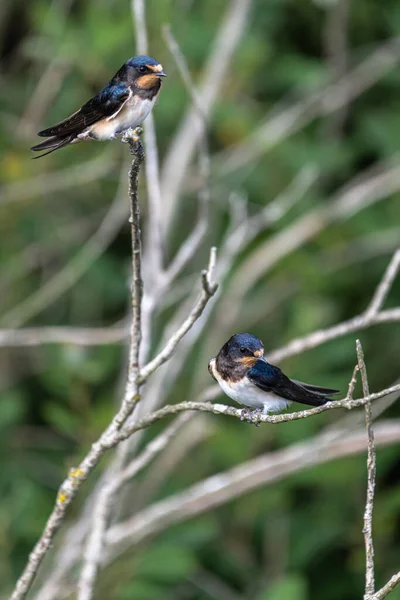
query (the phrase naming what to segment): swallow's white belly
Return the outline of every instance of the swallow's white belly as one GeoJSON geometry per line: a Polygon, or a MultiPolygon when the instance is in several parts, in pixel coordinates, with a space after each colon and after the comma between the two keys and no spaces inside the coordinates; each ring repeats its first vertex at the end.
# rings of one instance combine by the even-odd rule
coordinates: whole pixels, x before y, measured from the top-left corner
{"type": "Polygon", "coordinates": [[[283,410],[291,403],[285,399],[272,393],[265,392],[256,387],[247,377],[243,378],[240,382],[230,382],[226,381],[220,377],[215,368],[215,359],[209,362],[211,370],[215,378],[226,395],[238,403],[247,407],[254,409],[262,408],[264,413],[275,412],[283,410]]]}
{"type": "Polygon", "coordinates": [[[93,125],[83,134],[79,137],[83,138],[87,137],[94,138],[99,141],[103,141],[111,139],[130,128],[136,128],[144,121],[151,111],[156,101],[156,95],[152,100],[140,99],[136,96],[131,97],[133,98],[129,98],[120,111],[113,116],[98,122],[93,125]]]}

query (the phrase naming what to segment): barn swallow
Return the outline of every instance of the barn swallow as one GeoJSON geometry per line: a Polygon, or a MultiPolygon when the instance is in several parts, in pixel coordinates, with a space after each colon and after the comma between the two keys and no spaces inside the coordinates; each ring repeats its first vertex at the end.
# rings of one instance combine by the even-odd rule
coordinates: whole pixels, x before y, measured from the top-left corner
{"type": "Polygon", "coordinates": [[[339,391],[337,390],[306,384],[290,379],[277,367],[268,363],[264,356],[264,346],[260,339],[248,333],[240,333],[232,336],[221,349],[215,358],[211,359],[208,365],[209,372],[219,384],[225,394],[240,404],[256,410],[242,409],[242,419],[256,415],[283,410],[293,401],[312,406],[320,406],[331,400],[331,396],[339,391]]]}
{"type": "Polygon", "coordinates": [[[69,117],[53,126],[39,132],[38,135],[49,138],[32,147],[33,151],[49,150],[38,158],[70,144],[88,140],[104,141],[113,139],[130,128],[134,128],[140,125],[152,110],[161,88],[161,78],[166,76],[160,63],[156,60],[148,56],[138,56],[128,60],[100,92],[69,117]]]}

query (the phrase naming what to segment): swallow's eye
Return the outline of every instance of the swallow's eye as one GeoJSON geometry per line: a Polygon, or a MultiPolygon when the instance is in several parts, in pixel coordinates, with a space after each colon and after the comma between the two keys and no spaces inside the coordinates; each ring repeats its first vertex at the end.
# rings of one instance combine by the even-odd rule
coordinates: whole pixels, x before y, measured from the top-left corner
{"type": "Polygon", "coordinates": [[[146,68],[145,66],[141,66],[140,68],[139,66],[139,72],[141,73],[145,73],[147,69],[146,68]]]}
{"type": "Polygon", "coordinates": [[[239,349],[240,353],[245,354],[247,353],[247,351],[246,347],[240,347],[239,349]]]}

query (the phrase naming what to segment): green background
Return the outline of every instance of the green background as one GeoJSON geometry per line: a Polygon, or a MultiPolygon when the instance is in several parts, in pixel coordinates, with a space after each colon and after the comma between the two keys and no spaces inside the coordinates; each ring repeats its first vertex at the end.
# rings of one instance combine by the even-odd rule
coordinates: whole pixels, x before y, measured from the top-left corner
{"type": "MultiPolygon", "coordinates": [[[[3,0],[0,10],[0,175],[5,202],[0,202],[0,311],[2,328],[12,326],[4,317],[70,261],[97,227],[113,200],[126,147],[116,143],[82,145],[61,150],[39,161],[30,160],[29,146],[36,143],[35,132],[65,117],[98,91],[135,50],[130,3],[124,0],[19,1],[3,0]],[[108,172],[80,185],[52,191],[48,186],[54,173],[100,159],[108,172]],[[55,70],[41,92],[36,86],[51,64],[55,70]],[[38,193],[31,193],[32,178],[38,186],[38,193]]],[[[364,582],[364,550],[361,530],[366,488],[365,456],[357,456],[313,468],[264,487],[200,517],[181,524],[127,552],[101,573],[96,599],[265,600],[350,600],[362,598],[364,582]]],[[[20,573],[52,507],[56,490],[70,465],[77,463],[111,418],[119,394],[124,352],[120,345],[92,348],[63,345],[34,348],[0,348],[0,580],[6,593],[20,573]]],[[[298,336],[354,316],[364,310],[400,238],[400,208],[398,192],[341,222],[332,224],[261,278],[239,309],[234,330],[225,331],[214,315],[187,360],[168,401],[188,400],[186,391],[208,385],[206,355],[213,356],[228,336],[249,326],[271,350],[298,336]],[[251,323],[246,313],[254,299],[259,309],[251,323]]],[[[209,245],[219,245],[228,223],[228,194],[235,189],[248,196],[251,215],[275,198],[305,166],[319,168],[319,179],[293,211],[271,230],[259,235],[245,255],[286,225],[315,207],[328,207],[338,189],[358,175],[395,156],[399,147],[399,65],[339,113],[315,119],[247,167],[221,177],[213,188],[209,227],[205,242],[185,273],[195,276],[206,262],[209,245]]],[[[210,120],[209,137],[213,177],[217,178],[219,153],[246,138],[278,106],[298,101],[335,78],[327,46],[327,33],[338,8],[335,2],[296,0],[254,0],[245,32],[236,50],[210,120]]],[[[151,52],[169,75],[154,113],[162,161],[189,98],[159,30],[169,22],[197,83],[228,2],[220,0],[154,0],[146,5],[151,52]]],[[[211,433],[199,447],[185,455],[151,500],[158,500],[202,478],[264,453],[310,437],[339,416],[332,413],[306,421],[257,429],[221,416],[210,420],[211,433]]],[[[109,325],[124,317],[129,305],[127,281],[130,265],[129,225],[125,223],[109,247],[69,290],[25,325],[109,325]]],[[[377,579],[380,586],[400,567],[400,457],[397,446],[378,450],[377,496],[374,523],[377,579]]],[[[342,24],[348,69],[400,32],[400,6],[397,0],[354,0],[342,24]]],[[[345,391],[355,363],[355,333],[281,363],[288,375],[345,391]]],[[[399,326],[395,323],[373,327],[361,333],[372,391],[388,387],[399,377],[399,326]]],[[[185,190],[165,257],[171,257],[196,216],[196,196],[185,190]]],[[[400,283],[395,281],[386,306],[400,305],[400,283]]],[[[168,314],[160,314],[154,329],[157,340],[168,314]]],[[[77,515],[89,486],[79,496],[70,516],[77,515]]],[[[384,415],[396,419],[400,412],[395,404],[384,415]]],[[[141,190],[144,220],[147,212],[144,181],[141,190]]],[[[400,587],[390,598],[400,599],[400,587]]],[[[149,440],[157,427],[145,433],[149,440]]]]}

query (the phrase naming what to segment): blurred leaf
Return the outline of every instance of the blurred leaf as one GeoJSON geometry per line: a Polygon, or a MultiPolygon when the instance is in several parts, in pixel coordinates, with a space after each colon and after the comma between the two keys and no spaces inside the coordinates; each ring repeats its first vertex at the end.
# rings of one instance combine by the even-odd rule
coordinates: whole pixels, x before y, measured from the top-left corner
{"type": "Polygon", "coordinates": [[[307,600],[308,596],[307,591],[307,587],[305,579],[300,575],[289,575],[277,583],[268,588],[265,592],[257,596],[257,600],[287,600],[291,599],[296,600],[307,600]]]}
{"type": "Polygon", "coordinates": [[[182,548],[171,543],[163,543],[151,547],[147,549],[141,554],[136,573],[138,577],[144,578],[148,578],[153,581],[160,582],[171,583],[179,581],[183,578],[188,577],[190,573],[194,570],[196,563],[194,557],[188,549],[182,548]]]}

